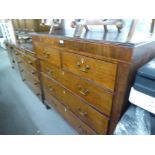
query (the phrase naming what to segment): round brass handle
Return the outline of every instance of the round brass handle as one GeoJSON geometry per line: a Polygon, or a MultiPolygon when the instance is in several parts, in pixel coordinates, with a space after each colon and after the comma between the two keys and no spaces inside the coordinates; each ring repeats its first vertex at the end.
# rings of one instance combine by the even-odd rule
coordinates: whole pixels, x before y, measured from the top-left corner
{"type": "Polygon", "coordinates": [[[86,132],[80,125],[78,128],[82,134],[87,134],[87,130],[86,132]]]}
{"type": "Polygon", "coordinates": [[[43,51],[44,56],[46,53],[46,51],[43,51]]]}
{"type": "Polygon", "coordinates": [[[35,74],[36,72],[35,71],[31,71],[31,74],[35,74]]]}
{"type": "Polygon", "coordinates": [[[39,94],[41,93],[36,93],[37,96],[41,95],[39,94]]]}
{"type": "Polygon", "coordinates": [[[53,89],[50,85],[48,88],[48,89],[50,92],[54,91],[54,87],[53,89]]]}
{"type": "Polygon", "coordinates": [[[89,92],[89,90],[81,87],[82,86],[78,85],[79,93],[85,96],[87,96],[89,92]]]}
{"type": "Polygon", "coordinates": [[[28,64],[32,64],[32,62],[30,61],[28,61],[28,64]]]}
{"type": "Polygon", "coordinates": [[[52,70],[48,70],[47,73],[49,75],[53,74],[53,71],[52,70]]]}
{"type": "Polygon", "coordinates": [[[39,82],[35,82],[34,85],[37,85],[38,83],[39,82]]]}
{"type": "Polygon", "coordinates": [[[79,68],[80,66],[80,62],[77,62],[77,64],[76,64],[79,68]]]}
{"type": "Polygon", "coordinates": [[[86,112],[81,111],[81,108],[79,106],[77,109],[79,113],[82,117],[85,117],[89,114],[86,112]]]}
{"type": "Polygon", "coordinates": [[[57,104],[53,102],[53,105],[56,106],[57,106],[57,104]]]}

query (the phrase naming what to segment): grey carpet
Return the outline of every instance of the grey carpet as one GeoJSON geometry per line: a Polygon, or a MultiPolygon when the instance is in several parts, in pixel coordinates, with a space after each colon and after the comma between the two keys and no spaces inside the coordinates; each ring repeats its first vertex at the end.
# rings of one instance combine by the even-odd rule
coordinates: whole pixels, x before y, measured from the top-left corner
{"type": "Polygon", "coordinates": [[[0,49],[0,134],[3,135],[25,135],[42,134],[63,135],[67,135],[78,134],[57,112],[53,109],[47,110],[43,104],[40,101],[27,86],[22,81],[17,71],[11,68],[10,62],[6,51],[0,49]]]}

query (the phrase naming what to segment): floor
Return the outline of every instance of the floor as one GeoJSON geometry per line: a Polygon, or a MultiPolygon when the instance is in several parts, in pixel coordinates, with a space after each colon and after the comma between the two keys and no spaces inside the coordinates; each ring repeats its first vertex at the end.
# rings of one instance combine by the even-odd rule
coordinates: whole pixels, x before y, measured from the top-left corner
{"type": "Polygon", "coordinates": [[[1,48],[0,49],[0,135],[36,135],[40,134],[49,135],[74,135],[78,134],[57,112],[53,109],[49,109],[47,110],[43,104],[40,101],[26,85],[22,81],[17,71],[11,68],[10,62],[6,51],[1,48]]]}

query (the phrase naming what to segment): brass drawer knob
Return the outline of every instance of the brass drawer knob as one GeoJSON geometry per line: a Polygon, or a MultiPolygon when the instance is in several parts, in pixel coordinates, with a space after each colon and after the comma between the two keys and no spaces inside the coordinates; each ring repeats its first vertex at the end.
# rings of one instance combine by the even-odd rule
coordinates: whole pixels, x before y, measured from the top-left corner
{"type": "Polygon", "coordinates": [[[81,62],[77,62],[76,64],[79,68],[81,66],[80,63],[81,62]]]}
{"type": "Polygon", "coordinates": [[[22,63],[22,61],[18,61],[17,63],[22,63]]]}
{"type": "Polygon", "coordinates": [[[54,87],[53,89],[52,86],[49,86],[48,89],[50,92],[54,91],[54,87]]]}
{"type": "Polygon", "coordinates": [[[46,53],[45,58],[49,58],[50,56],[50,54],[46,53]]]}
{"type": "Polygon", "coordinates": [[[15,52],[15,55],[19,55],[18,52],[15,52]]]}
{"type": "Polygon", "coordinates": [[[31,61],[27,61],[29,62],[27,63],[32,65],[32,62],[31,61]]]}
{"type": "Polygon", "coordinates": [[[39,94],[41,93],[36,93],[37,96],[41,95],[39,94]]]}
{"type": "Polygon", "coordinates": [[[43,50],[43,54],[45,58],[49,58],[51,56],[49,55],[51,54],[47,53],[46,49],[44,52],[43,50]]]}
{"type": "Polygon", "coordinates": [[[31,74],[35,75],[33,74],[37,73],[35,71],[31,71],[31,74]]]}
{"type": "Polygon", "coordinates": [[[87,96],[89,94],[89,90],[81,87],[79,84],[78,87],[79,93],[85,96],[87,96]]]}
{"type": "Polygon", "coordinates": [[[57,105],[54,101],[53,104],[54,106],[58,106],[57,105]]]}
{"type": "Polygon", "coordinates": [[[79,106],[77,109],[79,114],[83,117],[85,117],[89,114],[87,112],[83,112],[79,106]]]}
{"type": "Polygon", "coordinates": [[[76,64],[76,65],[79,69],[79,70],[83,72],[88,73],[89,69],[90,71],[90,66],[89,65],[85,65],[82,63],[78,61],[76,64]],[[84,65],[84,66],[83,67],[83,65],[84,65]]]}
{"type": "Polygon", "coordinates": [[[80,68],[80,71],[87,73],[89,72],[87,71],[91,68],[87,65],[85,66],[80,68]]]}
{"type": "Polygon", "coordinates": [[[47,70],[47,74],[49,75],[53,74],[53,71],[51,70],[47,70]]]}
{"type": "Polygon", "coordinates": [[[78,131],[79,129],[82,134],[87,134],[87,130],[86,132],[80,125],[78,128],[78,131]]]}
{"type": "Polygon", "coordinates": [[[38,85],[38,82],[35,82],[34,85],[38,85]]]}

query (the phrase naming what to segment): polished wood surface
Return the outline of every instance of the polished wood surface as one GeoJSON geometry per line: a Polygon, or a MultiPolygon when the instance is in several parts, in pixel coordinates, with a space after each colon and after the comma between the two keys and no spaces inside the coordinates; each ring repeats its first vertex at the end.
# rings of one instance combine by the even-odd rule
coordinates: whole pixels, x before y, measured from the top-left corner
{"type": "MultiPolygon", "coordinates": [[[[155,43],[154,39],[147,40],[146,42],[141,42],[129,43],[125,42],[109,41],[105,39],[101,40],[97,40],[83,38],[74,38],[70,36],[66,38],[66,34],[62,35],[58,33],[58,34],[49,35],[41,34],[34,34],[33,39],[34,50],[37,52],[42,51],[43,47],[41,46],[57,49],[56,51],[60,54],[60,67],[56,66],[42,57],[37,56],[40,58],[41,77],[45,76],[49,78],[54,79],[61,87],[55,88],[57,93],[51,92],[51,95],[55,96],[58,100],[62,100],[68,106],[76,104],[75,97],[77,97],[84,104],[81,104],[82,108],[82,114],[84,114],[85,106],[93,108],[97,112],[104,116],[106,116],[109,121],[105,126],[107,128],[105,133],[101,132],[100,125],[98,124],[91,124],[87,119],[87,124],[98,133],[106,134],[112,134],[119,120],[129,105],[128,101],[129,93],[131,87],[135,76],[135,70],[149,60],[155,56],[155,43]],[[65,90],[65,95],[58,91],[65,90]]],[[[83,121],[86,123],[78,114],[78,109],[73,107],[72,107],[71,111],[75,114],[83,121]]],[[[43,81],[43,88],[47,91],[47,85],[50,85],[51,82],[47,84],[47,82],[43,81]]],[[[94,113],[91,115],[95,115],[94,113]]]]}
{"type": "Polygon", "coordinates": [[[46,90],[52,95],[56,97],[56,98],[62,102],[74,113],[82,120],[97,132],[100,134],[106,134],[107,130],[108,122],[108,118],[106,118],[106,117],[95,110],[88,105],[83,102],[79,98],[75,96],[70,92],[57,83],[53,80],[49,79],[43,75],[42,74],[43,85],[44,85],[46,90]]]}
{"type": "Polygon", "coordinates": [[[98,83],[106,88],[110,89],[112,91],[114,90],[115,80],[117,68],[117,64],[107,62],[94,59],[87,57],[81,55],[64,52],[62,54],[62,62],[63,68],[69,70],[69,71],[74,73],[85,78],[89,79],[98,83]]]}
{"type": "Polygon", "coordinates": [[[51,106],[59,112],[63,117],[64,118],[71,124],[71,126],[75,128],[80,134],[84,135],[88,134],[86,135],[96,135],[97,133],[88,126],[75,115],[65,106],[58,101],[57,99],[52,96],[45,90],[45,97],[46,103],[50,106],[51,106]]]}
{"type": "Polygon", "coordinates": [[[48,63],[44,60],[42,60],[40,61],[41,67],[41,72],[47,75],[48,77],[56,80],[69,89],[74,93],[78,95],[90,103],[87,104],[89,104],[101,112],[109,116],[111,112],[112,101],[113,95],[111,92],[107,92],[107,90],[105,90],[100,86],[98,86],[89,81],[82,78],[64,70],[58,68],[48,63]]]}
{"type": "Polygon", "coordinates": [[[61,65],[60,62],[60,51],[57,49],[53,48],[49,47],[51,48],[44,46],[46,45],[39,45],[35,46],[36,48],[36,53],[38,57],[39,58],[44,59],[52,64],[56,66],[60,66],[61,65]]]}
{"type": "MultiPolygon", "coordinates": [[[[93,32],[89,32],[87,35],[76,38],[72,36],[72,32],[64,31],[56,31],[51,35],[44,33],[33,33],[32,36],[33,44],[18,44],[13,47],[14,54],[17,60],[19,60],[18,67],[23,69],[21,75],[27,79],[25,82],[32,87],[39,88],[42,97],[45,103],[59,111],[62,116],[81,134],[112,134],[118,122],[125,111],[128,108],[129,104],[128,100],[130,89],[133,83],[137,69],[150,60],[155,57],[155,40],[153,37],[146,40],[143,38],[136,40],[135,38],[128,42],[123,30],[116,39],[114,33],[106,33],[107,36],[101,37],[101,33],[93,32]],[[34,85],[36,78],[39,82],[37,86],[34,85]],[[37,71],[35,75],[34,70],[37,71]]],[[[134,37],[139,37],[135,35],[134,37]]]]}

